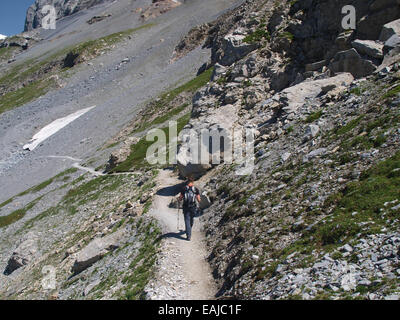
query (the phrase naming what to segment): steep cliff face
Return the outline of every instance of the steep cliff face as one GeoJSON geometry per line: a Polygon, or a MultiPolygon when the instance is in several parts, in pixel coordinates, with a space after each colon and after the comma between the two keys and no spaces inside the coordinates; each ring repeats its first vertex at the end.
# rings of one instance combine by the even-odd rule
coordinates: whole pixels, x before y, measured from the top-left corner
{"type": "Polygon", "coordinates": [[[111,2],[111,0],[35,0],[34,4],[33,4],[28,8],[27,13],[25,24],[25,31],[29,31],[33,29],[37,28],[41,26],[41,20],[47,13],[43,14],[42,10],[45,5],[54,5],[57,15],[57,19],[73,14],[77,12],[94,6],[106,2],[111,2]]]}

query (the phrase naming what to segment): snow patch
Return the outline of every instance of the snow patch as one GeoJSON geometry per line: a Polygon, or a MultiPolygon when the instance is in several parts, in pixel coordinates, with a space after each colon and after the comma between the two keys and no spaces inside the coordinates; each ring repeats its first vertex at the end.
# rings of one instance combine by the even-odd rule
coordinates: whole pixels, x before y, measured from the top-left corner
{"type": "Polygon", "coordinates": [[[91,106],[93,107],[86,108],[78,111],[72,114],[54,121],[40,130],[37,134],[35,134],[28,144],[24,145],[22,149],[31,151],[35,149],[38,145],[48,138],[53,135],[66,126],[92,109],[97,106],[91,106]]]}

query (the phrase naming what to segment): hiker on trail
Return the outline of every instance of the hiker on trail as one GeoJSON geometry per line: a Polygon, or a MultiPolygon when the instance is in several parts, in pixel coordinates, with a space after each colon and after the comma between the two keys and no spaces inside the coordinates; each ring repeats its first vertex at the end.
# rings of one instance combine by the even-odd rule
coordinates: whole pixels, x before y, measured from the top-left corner
{"type": "Polygon", "coordinates": [[[200,193],[198,189],[194,185],[194,177],[189,177],[187,183],[180,194],[179,201],[183,201],[183,210],[187,239],[189,242],[191,239],[191,233],[194,221],[194,217],[198,209],[198,202],[200,202],[200,193]]]}

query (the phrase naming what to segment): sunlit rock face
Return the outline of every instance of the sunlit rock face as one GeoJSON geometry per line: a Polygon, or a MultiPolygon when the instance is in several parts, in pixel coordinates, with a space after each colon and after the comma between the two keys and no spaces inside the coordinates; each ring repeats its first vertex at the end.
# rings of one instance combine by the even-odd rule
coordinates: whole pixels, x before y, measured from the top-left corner
{"type": "Polygon", "coordinates": [[[73,14],[77,12],[91,7],[95,5],[103,3],[113,1],[111,0],[35,0],[35,2],[28,8],[25,23],[25,27],[24,31],[30,31],[39,27],[41,27],[42,18],[48,14],[47,12],[42,13],[42,10],[45,5],[53,5],[56,11],[57,19],[73,14]]]}

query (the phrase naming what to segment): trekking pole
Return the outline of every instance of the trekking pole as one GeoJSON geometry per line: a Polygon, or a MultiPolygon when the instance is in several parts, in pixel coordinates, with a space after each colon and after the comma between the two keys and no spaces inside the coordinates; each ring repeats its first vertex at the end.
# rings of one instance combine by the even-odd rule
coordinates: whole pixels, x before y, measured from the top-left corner
{"type": "Polygon", "coordinates": [[[178,210],[177,225],[177,229],[179,232],[179,221],[180,207],[180,201],[178,201],[178,210]]]}

